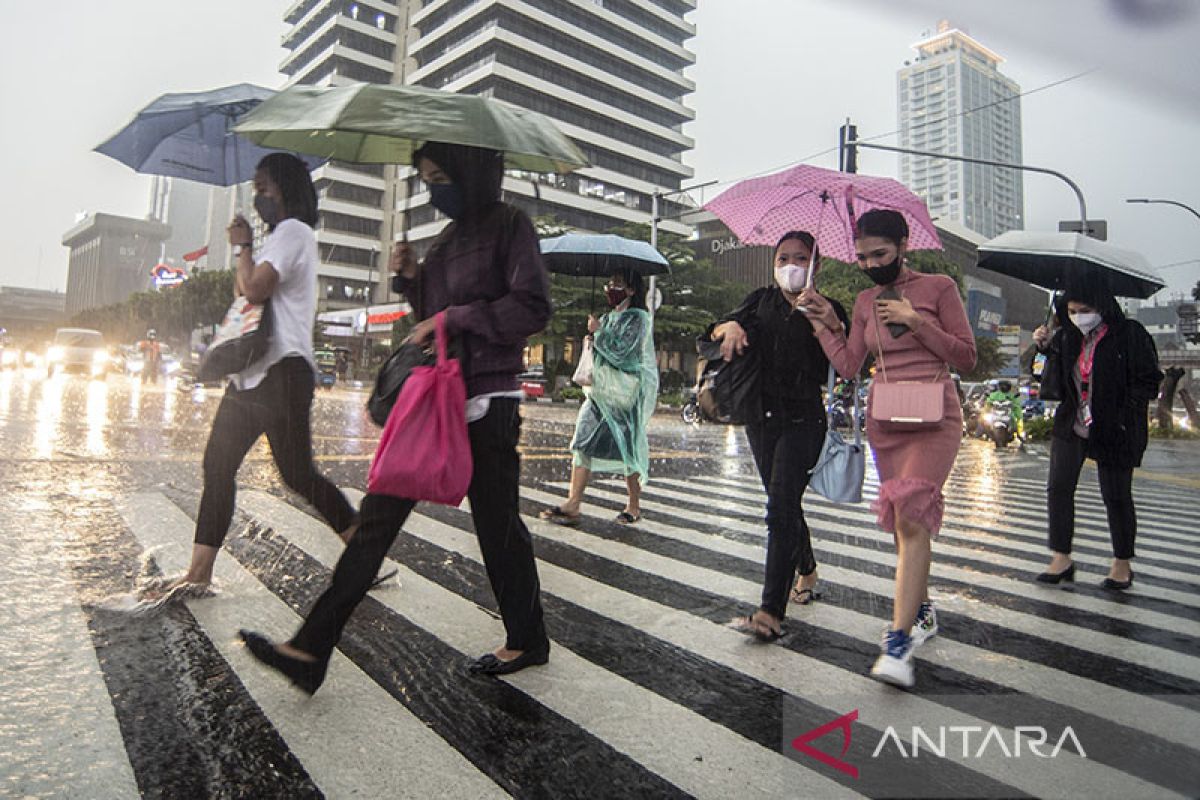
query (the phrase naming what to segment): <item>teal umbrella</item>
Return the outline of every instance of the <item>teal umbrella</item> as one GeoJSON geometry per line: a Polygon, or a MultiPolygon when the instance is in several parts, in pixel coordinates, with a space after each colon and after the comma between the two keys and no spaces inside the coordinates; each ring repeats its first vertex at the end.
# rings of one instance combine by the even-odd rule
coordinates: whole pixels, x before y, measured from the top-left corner
{"type": "Polygon", "coordinates": [[[284,149],[341,161],[361,163],[411,164],[413,151],[427,140],[504,151],[508,168],[547,173],[566,173],[589,164],[580,151],[546,116],[478,95],[458,94],[414,86],[361,83],[334,87],[296,85],[284,90],[241,117],[234,130],[263,147],[284,149]]]}

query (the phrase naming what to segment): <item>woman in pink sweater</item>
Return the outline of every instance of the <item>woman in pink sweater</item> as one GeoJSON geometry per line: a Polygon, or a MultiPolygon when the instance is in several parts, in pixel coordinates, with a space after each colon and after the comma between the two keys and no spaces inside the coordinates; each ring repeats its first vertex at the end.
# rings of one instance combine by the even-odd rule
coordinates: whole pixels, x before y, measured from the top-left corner
{"type": "Polygon", "coordinates": [[[848,337],[827,300],[811,290],[801,297],[827,356],[840,374],[850,379],[860,371],[869,351],[878,364],[868,403],[872,402],[879,382],[937,382],[943,385],[943,414],[940,424],[923,424],[871,421],[867,432],[880,480],[879,497],[873,506],[880,527],[894,534],[898,552],[893,620],[871,674],[879,680],[909,689],[914,684],[912,650],[937,632],[936,616],[927,594],[932,539],[941,527],[944,503],[942,487],[954,463],[961,440],[961,409],[949,368],[965,371],[974,366],[976,356],[974,339],[956,283],[947,276],[914,272],[903,265],[909,227],[900,213],[878,209],[861,215],[857,223],[856,253],[860,269],[878,285],[857,296],[848,337]]]}

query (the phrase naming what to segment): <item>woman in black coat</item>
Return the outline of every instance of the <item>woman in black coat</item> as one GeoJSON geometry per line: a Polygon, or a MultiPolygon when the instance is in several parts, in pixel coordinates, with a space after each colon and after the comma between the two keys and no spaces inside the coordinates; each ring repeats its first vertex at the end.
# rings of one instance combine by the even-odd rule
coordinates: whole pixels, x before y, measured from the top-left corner
{"type": "Polygon", "coordinates": [[[1102,587],[1120,591],[1132,586],[1136,517],[1132,493],[1132,470],[1139,465],[1148,442],[1148,403],[1157,396],[1162,377],[1153,339],[1141,324],[1124,316],[1109,291],[1095,286],[1069,288],[1056,303],[1057,333],[1043,325],[1034,332],[1035,345],[1049,356],[1042,384],[1055,383],[1061,387],[1062,400],[1055,414],[1047,488],[1049,545],[1053,554],[1048,570],[1036,577],[1039,582],[1055,584],[1074,580],[1075,566],[1070,557],[1074,528],[1074,494],[1085,458],[1096,461],[1101,493],[1105,505],[1115,557],[1102,587]]]}

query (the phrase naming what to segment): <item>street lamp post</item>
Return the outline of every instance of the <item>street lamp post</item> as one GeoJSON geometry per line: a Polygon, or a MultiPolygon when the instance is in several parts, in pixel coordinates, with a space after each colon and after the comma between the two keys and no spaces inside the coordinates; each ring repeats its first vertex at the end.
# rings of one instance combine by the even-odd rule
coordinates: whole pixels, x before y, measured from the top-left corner
{"type": "Polygon", "coordinates": [[[362,349],[361,359],[363,368],[367,368],[369,364],[369,327],[370,307],[372,292],[373,272],[377,254],[376,248],[372,247],[368,269],[367,285],[364,294],[364,307],[362,349]]]}
{"type": "Polygon", "coordinates": [[[1131,198],[1126,200],[1127,203],[1152,204],[1164,204],[1173,205],[1184,209],[1200,219],[1200,212],[1190,206],[1178,201],[1165,199],[1131,198]]]}

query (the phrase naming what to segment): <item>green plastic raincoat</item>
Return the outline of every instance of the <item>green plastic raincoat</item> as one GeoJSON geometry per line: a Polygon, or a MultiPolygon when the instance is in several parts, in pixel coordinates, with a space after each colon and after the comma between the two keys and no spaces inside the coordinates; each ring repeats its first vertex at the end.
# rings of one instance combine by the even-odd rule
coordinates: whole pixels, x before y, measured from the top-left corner
{"type": "Polygon", "coordinates": [[[644,484],[648,474],[649,452],[646,427],[656,406],[659,380],[654,350],[651,318],[645,310],[632,308],[604,314],[593,337],[594,361],[592,383],[578,416],[574,436],[570,445],[574,465],[594,471],[627,475],[637,474],[644,484]]]}

